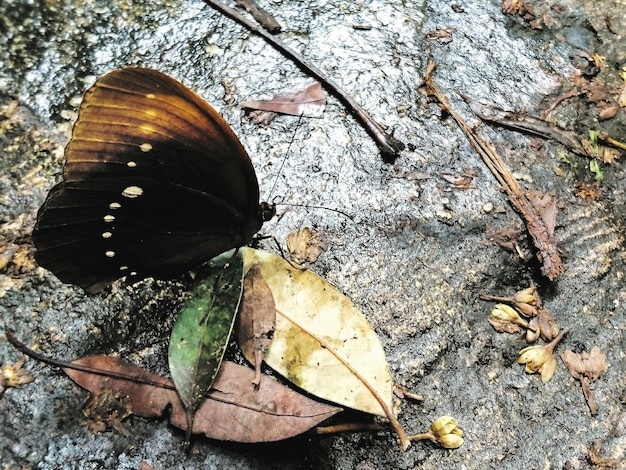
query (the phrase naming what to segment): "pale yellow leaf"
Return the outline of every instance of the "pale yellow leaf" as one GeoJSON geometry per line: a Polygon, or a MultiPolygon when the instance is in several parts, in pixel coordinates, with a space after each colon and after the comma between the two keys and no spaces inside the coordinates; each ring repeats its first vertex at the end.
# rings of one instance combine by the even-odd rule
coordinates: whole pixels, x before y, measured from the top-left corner
{"type": "Polygon", "coordinates": [[[254,264],[258,264],[265,280],[273,293],[277,309],[276,327],[271,345],[265,356],[266,363],[273,369],[301,388],[314,395],[338,404],[373,414],[387,416],[381,401],[388,410],[392,409],[393,382],[380,340],[365,317],[347,297],[314,273],[295,269],[283,259],[273,254],[243,247],[244,271],[254,264]]]}

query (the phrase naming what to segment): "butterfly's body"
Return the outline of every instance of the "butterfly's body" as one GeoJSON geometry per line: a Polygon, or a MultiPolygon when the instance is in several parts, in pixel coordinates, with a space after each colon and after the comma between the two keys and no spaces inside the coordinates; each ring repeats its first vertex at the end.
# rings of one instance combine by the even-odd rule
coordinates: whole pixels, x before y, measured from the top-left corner
{"type": "Polygon", "coordinates": [[[251,161],[241,143],[221,116],[197,95],[175,80],[157,71],[140,68],[126,68],[112,72],[98,80],[86,93],[66,153],[63,181],[52,189],[40,210],[33,235],[39,264],[55,273],[63,282],[76,284],[93,293],[122,276],[169,278],[180,274],[224,251],[247,244],[263,224],[263,211],[260,205],[258,184],[251,161]]]}

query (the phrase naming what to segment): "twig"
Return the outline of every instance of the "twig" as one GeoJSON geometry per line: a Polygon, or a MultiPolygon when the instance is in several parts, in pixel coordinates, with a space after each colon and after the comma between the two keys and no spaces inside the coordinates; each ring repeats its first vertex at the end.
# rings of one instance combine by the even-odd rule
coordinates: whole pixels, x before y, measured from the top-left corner
{"type": "Polygon", "coordinates": [[[36,352],[29,348],[17,338],[12,331],[8,330],[5,333],[7,340],[17,349],[24,354],[43,363],[64,369],[72,369],[87,373],[109,377],[122,380],[126,380],[172,390],[176,390],[173,384],[167,378],[160,381],[155,381],[140,377],[133,376],[108,370],[104,370],[87,366],[73,362],[64,361],[51,358],[36,352]]]}
{"type": "Polygon", "coordinates": [[[541,270],[543,275],[552,281],[556,279],[565,269],[558,251],[554,234],[525,194],[509,168],[491,145],[476,134],[472,129],[451,106],[446,96],[438,90],[432,77],[436,65],[432,61],[427,68],[425,80],[429,93],[437,98],[441,105],[455,120],[470,142],[498,181],[506,191],[511,203],[524,219],[529,233],[537,250],[537,257],[542,265],[541,270]]]}
{"type": "Polygon", "coordinates": [[[216,0],[205,0],[205,2],[215,9],[243,26],[253,33],[261,37],[273,47],[295,63],[299,68],[322,83],[326,89],[347,107],[375,141],[385,161],[393,161],[404,148],[405,144],[388,133],[346,92],[315,66],[305,61],[298,53],[279,41],[266,31],[258,27],[234,9],[227,6],[216,0]]]}
{"type": "Polygon", "coordinates": [[[281,26],[271,13],[270,13],[261,7],[253,0],[236,0],[235,5],[251,14],[252,17],[268,31],[272,34],[277,34],[281,32],[281,26]]]}
{"type": "Polygon", "coordinates": [[[357,432],[382,431],[385,431],[387,428],[379,424],[373,423],[342,423],[344,424],[339,424],[327,426],[319,426],[312,429],[313,433],[318,435],[333,434],[348,432],[352,433],[357,432]]]}

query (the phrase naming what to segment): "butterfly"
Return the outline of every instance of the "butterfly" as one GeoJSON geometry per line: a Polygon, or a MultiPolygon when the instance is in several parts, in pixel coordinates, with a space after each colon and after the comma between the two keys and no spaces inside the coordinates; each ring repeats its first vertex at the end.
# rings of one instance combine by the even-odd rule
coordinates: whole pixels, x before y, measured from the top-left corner
{"type": "Polygon", "coordinates": [[[92,294],[124,276],[137,280],[146,277],[165,279],[175,277],[227,250],[247,244],[275,211],[274,206],[259,202],[259,186],[250,158],[229,125],[209,104],[180,82],[158,71],[146,68],[129,67],[116,70],[100,78],[85,94],[65,154],[62,182],[53,187],[39,210],[33,236],[38,264],[53,272],[62,282],[78,285],[92,294]]]}

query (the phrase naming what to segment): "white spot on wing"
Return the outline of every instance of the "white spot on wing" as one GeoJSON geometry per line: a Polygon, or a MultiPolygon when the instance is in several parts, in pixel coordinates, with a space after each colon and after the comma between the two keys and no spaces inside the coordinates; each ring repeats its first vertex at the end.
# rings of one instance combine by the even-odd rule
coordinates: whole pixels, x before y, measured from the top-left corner
{"type": "Polygon", "coordinates": [[[148,99],[154,99],[156,98],[155,94],[151,93],[149,93],[144,96],[148,99]]]}
{"type": "Polygon", "coordinates": [[[104,216],[104,221],[108,223],[110,223],[114,221],[115,219],[116,218],[112,215],[109,214],[104,216]]]}
{"type": "Polygon", "coordinates": [[[137,166],[136,162],[132,161],[129,161],[127,164],[127,165],[129,168],[133,168],[137,166]]]}
{"type": "Polygon", "coordinates": [[[122,206],[119,203],[115,202],[109,204],[109,208],[113,210],[118,209],[122,206]]]}
{"type": "Polygon", "coordinates": [[[115,256],[115,252],[113,251],[106,251],[105,254],[107,257],[112,258],[115,256]]]}
{"type": "Polygon", "coordinates": [[[129,269],[128,266],[120,266],[120,271],[125,271],[129,269]]]}
{"type": "Polygon", "coordinates": [[[102,234],[102,238],[107,239],[112,237],[112,232],[103,232],[102,234]]]}
{"type": "Polygon", "coordinates": [[[136,198],[142,195],[144,190],[140,187],[136,186],[130,186],[126,188],[122,191],[122,196],[129,198],[136,198]]]}
{"type": "Polygon", "coordinates": [[[149,143],[144,143],[140,145],[140,150],[147,153],[148,152],[152,150],[152,145],[149,143]]]}

